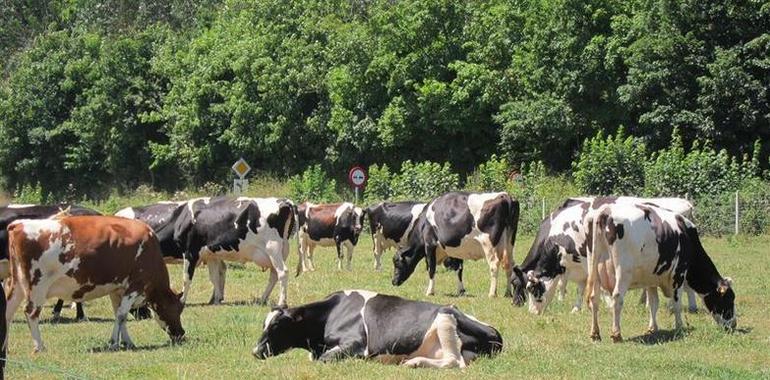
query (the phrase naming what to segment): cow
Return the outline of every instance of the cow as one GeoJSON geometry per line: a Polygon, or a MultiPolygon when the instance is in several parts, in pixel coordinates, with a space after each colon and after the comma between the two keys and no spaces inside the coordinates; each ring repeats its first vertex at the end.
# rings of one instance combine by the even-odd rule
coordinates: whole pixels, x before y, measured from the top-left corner
{"type": "Polygon", "coordinates": [[[609,203],[603,205],[587,216],[585,223],[591,227],[593,248],[589,250],[587,258],[589,268],[586,295],[592,313],[591,336],[593,340],[601,340],[598,322],[598,294],[601,287],[611,294],[611,306],[613,314],[612,335],[613,342],[622,342],[620,321],[625,292],[633,288],[647,288],[650,315],[648,333],[655,333],[658,329],[656,318],[658,303],[657,287],[661,289],[664,295],[674,299],[675,328],[682,328],[680,301],[680,290],[686,282],[703,300],[705,307],[719,325],[730,330],[736,328],[735,295],[729,278],[722,277],[702,246],[696,226],[687,218],[651,204],[609,203]]]}
{"type": "MultiPolygon", "coordinates": [[[[10,277],[10,271],[8,265],[8,238],[7,227],[14,221],[20,219],[45,219],[53,216],[66,209],[69,215],[102,215],[94,210],[76,205],[62,203],[64,204],[46,205],[22,204],[10,204],[4,207],[0,207],[0,278],[4,279],[10,277]]],[[[59,320],[63,304],[63,300],[58,300],[53,309],[53,320],[59,320]]],[[[82,303],[76,303],[76,320],[81,321],[86,319],[82,303]]]]}
{"type": "Polygon", "coordinates": [[[343,258],[342,247],[344,247],[347,254],[346,268],[349,272],[352,268],[352,257],[354,248],[358,241],[362,228],[364,213],[362,209],[348,202],[342,203],[316,205],[305,201],[298,208],[299,244],[302,271],[314,271],[313,256],[316,246],[328,247],[335,246],[337,251],[337,266],[341,271],[343,258]]]}
{"type": "MultiPolygon", "coordinates": [[[[577,296],[571,312],[580,311],[588,271],[586,260],[587,253],[590,249],[590,230],[584,226],[583,220],[589,212],[605,204],[616,203],[643,204],[657,204],[683,215],[692,215],[692,205],[684,199],[673,198],[599,197],[597,198],[570,198],[541,222],[540,228],[528,254],[518,267],[514,267],[514,275],[511,279],[515,294],[514,303],[519,305],[528,300],[530,313],[542,314],[551,302],[559,281],[571,281],[577,284],[577,296]]],[[[695,296],[687,287],[691,311],[697,308],[695,296]]]]}
{"type": "Polygon", "coordinates": [[[494,356],[502,350],[503,342],[501,335],[494,327],[482,322],[452,306],[445,306],[424,302],[414,301],[364,290],[346,290],[333,293],[323,300],[289,309],[275,309],[268,313],[264,323],[263,332],[252,353],[259,360],[278,355],[292,348],[302,348],[309,351],[313,360],[328,362],[349,358],[363,358],[391,364],[400,364],[408,367],[463,368],[479,356],[494,356]]]}
{"type": "Polygon", "coordinates": [[[201,198],[187,202],[174,224],[174,238],[183,251],[184,278],[183,303],[188,296],[195,269],[199,262],[205,262],[208,267],[211,280],[214,286],[214,294],[210,303],[219,304],[224,300],[225,266],[223,261],[252,262],[258,266],[270,270],[270,277],[266,288],[258,303],[266,304],[276,283],[280,282],[280,291],[278,305],[286,306],[287,292],[287,271],[286,262],[289,251],[289,238],[295,227],[296,206],[289,200],[277,198],[252,198],[242,197],[236,198],[222,197],[220,198],[201,198]]]}
{"type": "Polygon", "coordinates": [[[408,243],[393,256],[394,272],[392,284],[398,287],[411,276],[420,260],[426,257],[429,279],[426,295],[433,295],[436,265],[448,257],[477,260],[485,257],[490,271],[490,285],[488,297],[496,297],[498,272],[501,264],[506,271],[506,295],[510,295],[510,278],[513,262],[513,255],[519,216],[519,203],[504,192],[487,193],[451,192],[440,196],[429,202],[420,214],[408,239],[408,243]]]}
{"type": "Polygon", "coordinates": [[[152,230],[145,223],[112,216],[65,216],[55,219],[34,220],[24,219],[13,222],[8,226],[11,275],[5,318],[9,324],[22,301],[26,299],[25,314],[34,342],[34,353],[45,350],[38,324],[39,315],[46,299],[54,297],[81,302],[109,295],[115,312],[115,323],[109,343],[109,349],[118,349],[121,343],[128,348],[135,347],[126,329],[126,320],[130,307],[147,303],[154,311],[158,322],[174,343],[182,341],[185,333],[180,320],[183,306],[178,297],[169,287],[168,273],[163,261],[158,242],[152,230]]]}

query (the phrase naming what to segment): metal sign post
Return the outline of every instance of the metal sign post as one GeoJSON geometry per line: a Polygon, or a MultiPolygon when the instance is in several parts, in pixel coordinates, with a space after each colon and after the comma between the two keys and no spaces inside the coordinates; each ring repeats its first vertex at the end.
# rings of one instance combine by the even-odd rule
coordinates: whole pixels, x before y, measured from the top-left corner
{"type": "Polygon", "coordinates": [[[349,170],[348,177],[349,182],[354,189],[355,199],[355,203],[358,204],[359,200],[359,193],[360,189],[364,188],[368,177],[365,169],[360,166],[354,166],[349,170]]]}
{"type": "Polygon", "coordinates": [[[251,170],[251,168],[246,161],[242,157],[239,160],[235,162],[231,168],[235,174],[239,177],[233,181],[233,193],[236,195],[241,195],[248,187],[248,181],[245,177],[251,170]]]}

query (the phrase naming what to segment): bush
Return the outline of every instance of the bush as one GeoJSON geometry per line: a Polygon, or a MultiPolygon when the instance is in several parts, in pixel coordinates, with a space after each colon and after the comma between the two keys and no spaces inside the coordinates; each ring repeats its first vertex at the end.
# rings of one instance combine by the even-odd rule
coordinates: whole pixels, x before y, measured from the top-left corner
{"type": "Polygon", "coordinates": [[[391,182],[391,198],[402,200],[406,199],[427,201],[437,196],[447,192],[459,189],[459,175],[453,172],[449,164],[446,161],[443,165],[436,163],[427,161],[414,164],[409,160],[402,163],[400,173],[394,176],[391,182]]]}
{"type": "Polygon", "coordinates": [[[549,174],[542,162],[538,161],[522,165],[521,171],[514,181],[509,182],[508,193],[520,202],[521,210],[519,224],[519,232],[527,235],[536,234],[543,216],[543,201],[545,201],[545,215],[563,203],[566,198],[577,196],[581,194],[568,177],[549,174]]]}
{"type": "Polygon", "coordinates": [[[392,190],[391,183],[393,177],[387,164],[383,164],[380,166],[373,164],[368,169],[368,178],[365,190],[365,202],[369,204],[390,199],[392,190]]]}
{"type": "Polygon", "coordinates": [[[21,204],[41,204],[48,203],[49,197],[45,195],[40,185],[41,184],[32,185],[26,184],[14,193],[14,199],[12,203],[21,204]]]}
{"type": "Polygon", "coordinates": [[[290,198],[298,203],[306,201],[321,202],[334,202],[340,199],[336,191],[336,180],[330,179],[322,169],[320,165],[313,165],[304,171],[301,175],[293,176],[288,182],[290,198]]]}
{"type": "Polygon", "coordinates": [[[614,137],[610,135],[605,139],[601,131],[595,137],[585,141],[577,161],[573,163],[574,178],[577,185],[585,194],[602,195],[615,195],[636,194],[644,187],[644,163],[646,159],[646,148],[641,140],[631,136],[625,137],[621,126],[614,137]]]}
{"type": "Polygon", "coordinates": [[[479,165],[467,179],[465,188],[470,191],[505,191],[509,186],[509,176],[511,169],[507,161],[493,154],[489,160],[479,165]]]}

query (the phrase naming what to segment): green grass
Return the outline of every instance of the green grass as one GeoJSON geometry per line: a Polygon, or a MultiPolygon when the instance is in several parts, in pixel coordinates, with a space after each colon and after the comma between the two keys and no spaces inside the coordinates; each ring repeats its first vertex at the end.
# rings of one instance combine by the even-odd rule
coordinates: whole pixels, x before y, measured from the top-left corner
{"type": "MultiPolygon", "coordinates": [[[[390,285],[392,251],[385,255],[385,272],[372,271],[371,239],[366,235],[357,249],[352,272],[337,272],[332,248],[316,250],[317,271],[290,278],[288,303],[295,305],[319,299],[336,289],[361,288],[444,304],[455,304],[462,310],[492,324],[501,331],[505,344],[503,352],[495,358],[483,358],[464,370],[413,370],[358,360],[349,360],[334,364],[322,364],[309,361],[307,352],[298,349],[262,362],[252,359],[250,352],[259,337],[263,320],[270,307],[243,303],[253,300],[264,288],[268,274],[250,265],[229,268],[226,289],[226,306],[203,306],[210,296],[211,289],[206,268],[199,268],[194,281],[191,302],[182,316],[188,339],[182,346],[168,347],[168,339],[154,321],[130,321],[128,328],[139,349],[134,351],[103,352],[112,327],[111,307],[107,298],[89,302],[86,310],[91,322],[51,324],[45,319],[40,327],[48,351],[35,355],[31,354],[32,341],[21,310],[17,312],[9,333],[9,362],[6,372],[9,379],[78,377],[87,378],[376,378],[380,379],[425,378],[463,375],[471,379],[482,378],[766,378],[770,377],[770,294],[767,276],[770,265],[770,236],[733,239],[705,238],[705,245],[723,275],[733,276],[737,295],[739,332],[730,334],[720,330],[709,316],[702,313],[685,315],[687,328],[679,334],[672,333],[673,317],[663,308],[658,315],[662,332],[654,339],[639,340],[646,329],[647,315],[643,307],[636,304],[638,291],[629,295],[623,317],[625,343],[592,343],[588,337],[589,313],[569,314],[574,287],[569,287],[567,301],[553,303],[544,316],[530,315],[525,308],[514,308],[507,298],[487,299],[488,282],[486,263],[467,262],[465,277],[469,296],[457,298],[450,295],[455,289],[454,274],[441,271],[437,276],[437,296],[425,298],[426,275],[422,267],[399,289],[390,285]]],[[[599,314],[603,336],[609,339],[610,313],[605,309],[599,314]]],[[[531,243],[532,237],[523,237],[515,251],[519,262],[531,243]]],[[[174,287],[178,288],[182,278],[180,265],[170,267],[174,287]]],[[[293,269],[297,259],[293,246],[289,266],[293,269]]],[[[74,310],[64,310],[65,317],[73,317],[74,310]]],[[[47,319],[51,312],[48,307],[43,313],[47,319]]],[[[277,298],[277,288],[272,297],[273,303],[277,298]]]]}

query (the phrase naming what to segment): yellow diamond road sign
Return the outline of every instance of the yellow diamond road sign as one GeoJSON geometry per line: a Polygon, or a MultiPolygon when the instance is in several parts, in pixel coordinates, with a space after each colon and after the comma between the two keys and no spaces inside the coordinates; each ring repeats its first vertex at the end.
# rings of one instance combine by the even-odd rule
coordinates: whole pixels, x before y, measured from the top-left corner
{"type": "Polygon", "coordinates": [[[244,178],[243,177],[250,172],[251,168],[246,161],[242,158],[241,158],[233,164],[232,169],[240,178],[244,178]]]}

